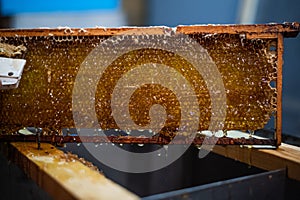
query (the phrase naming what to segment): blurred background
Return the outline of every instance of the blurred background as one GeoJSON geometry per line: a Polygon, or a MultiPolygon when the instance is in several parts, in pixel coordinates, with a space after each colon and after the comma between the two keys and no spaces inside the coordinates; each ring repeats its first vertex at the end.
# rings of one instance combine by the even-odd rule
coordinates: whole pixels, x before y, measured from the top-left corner
{"type": "MultiPolygon", "coordinates": [[[[84,1],[74,0],[70,1],[54,0],[49,1],[33,0],[0,0],[0,28],[29,28],[66,26],[71,27],[99,27],[103,26],[107,27],[130,26],[154,26],[158,25],[175,26],[182,24],[243,24],[266,23],[276,22],[276,23],[300,21],[300,0],[193,0],[101,0],[92,0],[84,1]]],[[[300,36],[297,38],[285,39],[285,47],[283,77],[283,123],[284,141],[300,145],[300,66],[299,62],[300,50],[300,36]]]]}

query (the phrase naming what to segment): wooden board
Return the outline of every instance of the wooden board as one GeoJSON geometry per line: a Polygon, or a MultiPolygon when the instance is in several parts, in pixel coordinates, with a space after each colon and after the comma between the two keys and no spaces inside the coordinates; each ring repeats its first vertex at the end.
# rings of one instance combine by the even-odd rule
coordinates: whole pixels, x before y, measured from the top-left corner
{"type": "Polygon", "coordinates": [[[300,181],[300,147],[298,147],[282,143],[276,150],[272,149],[258,149],[236,146],[216,146],[213,148],[213,152],[226,157],[234,159],[241,162],[249,164],[249,166],[254,166],[262,169],[269,170],[281,169],[283,168],[287,169],[287,174],[289,178],[294,179],[300,181]]]}
{"type": "Polygon", "coordinates": [[[16,142],[7,145],[6,151],[10,159],[22,168],[27,175],[31,178],[41,187],[51,195],[55,199],[139,199],[139,197],[117,184],[108,179],[102,174],[94,169],[83,164],[82,160],[78,159],[74,156],[68,155],[49,144],[45,143],[42,144],[42,149],[38,151],[36,143],[28,143],[16,142]]]}
{"type": "MultiPolygon", "coordinates": [[[[0,32],[1,36],[9,37],[14,36],[14,37],[27,36],[81,36],[94,36],[96,35],[109,36],[117,34],[124,32],[128,33],[130,31],[135,34],[162,34],[166,31],[163,29],[172,29],[171,27],[159,26],[155,26],[153,27],[130,27],[108,28],[103,27],[87,28],[71,28],[67,27],[49,28],[27,29],[2,29],[0,32]]],[[[215,25],[211,24],[205,25],[188,25],[190,26],[181,25],[176,27],[176,31],[186,34],[199,33],[219,33],[238,34],[247,33],[248,36],[254,35],[257,36],[257,34],[264,35],[266,34],[270,36],[270,35],[279,33],[283,33],[285,37],[294,37],[299,33],[300,25],[297,21],[292,23],[276,24],[235,25],[215,25]]]]}

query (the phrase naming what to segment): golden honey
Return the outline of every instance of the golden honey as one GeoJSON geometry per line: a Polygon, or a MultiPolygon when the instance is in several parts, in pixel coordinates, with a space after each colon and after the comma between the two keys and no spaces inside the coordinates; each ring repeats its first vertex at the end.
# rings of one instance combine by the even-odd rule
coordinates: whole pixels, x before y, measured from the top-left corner
{"type": "MultiPolygon", "coordinates": [[[[104,36],[35,36],[33,37],[0,37],[0,43],[9,44],[17,46],[22,45],[27,48],[26,53],[15,57],[23,58],[27,61],[19,87],[13,90],[1,90],[0,95],[0,105],[1,109],[0,122],[0,130],[4,133],[12,133],[25,126],[35,126],[43,128],[49,132],[60,132],[62,128],[74,127],[72,107],[72,93],[76,76],[81,64],[90,52],[108,37],[104,36]]],[[[208,53],[216,65],[222,77],[226,93],[226,116],[223,130],[255,130],[263,128],[276,110],[276,102],[277,96],[276,89],[270,86],[270,81],[276,81],[277,73],[276,58],[277,54],[270,50],[270,45],[276,45],[277,39],[246,39],[238,34],[193,34],[189,36],[197,41],[208,53]]],[[[94,128],[99,124],[102,129],[111,129],[119,128],[112,115],[110,100],[117,81],[126,73],[137,66],[148,63],[155,63],[167,65],[177,70],[190,84],[194,89],[199,105],[200,117],[198,130],[208,130],[211,118],[211,99],[203,77],[197,72],[189,62],[177,54],[164,50],[152,48],[146,48],[128,52],[119,57],[108,66],[98,83],[95,95],[95,110],[98,121],[86,121],[86,128],[94,128]]],[[[169,89],[156,84],[147,84],[138,88],[130,98],[129,109],[131,118],[137,125],[144,126],[150,123],[149,112],[152,105],[159,104],[166,108],[167,118],[161,133],[168,135],[174,133],[179,126],[181,117],[180,106],[175,94],[169,89]]],[[[90,84],[87,79],[86,84],[90,84]]]]}

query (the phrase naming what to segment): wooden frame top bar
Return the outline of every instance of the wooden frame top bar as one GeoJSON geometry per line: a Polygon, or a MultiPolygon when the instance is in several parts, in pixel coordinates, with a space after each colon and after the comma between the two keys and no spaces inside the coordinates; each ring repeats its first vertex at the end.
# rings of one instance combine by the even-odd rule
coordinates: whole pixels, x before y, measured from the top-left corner
{"type": "Polygon", "coordinates": [[[263,34],[265,33],[270,34],[279,33],[283,33],[284,37],[296,37],[300,29],[300,25],[297,21],[292,23],[273,24],[243,25],[188,25],[190,26],[181,25],[174,28],[164,26],[144,27],[130,27],[108,28],[101,27],[89,28],[72,28],[68,27],[48,28],[26,29],[4,29],[0,30],[0,36],[10,37],[25,36],[94,36],[98,35],[107,36],[126,33],[127,34],[163,34],[169,31],[173,30],[177,32],[186,34],[201,33],[222,34],[220,33],[236,34],[251,33],[259,34],[263,34]]]}
{"type": "Polygon", "coordinates": [[[242,25],[206,25],[184,26],[179,26],[177,27],[177,31],[187,34],[198,33],[218,33],[216,34],[225,33],[231,34],[254,33],[258,34],[269,33],[267,34],[274,33],[283,33],[285,38],[286,37],[296,37],[298,33],[300,30],[300,25],[297,21],[292,23],[274,24],[272,23],[268,24],[242,25]]]}

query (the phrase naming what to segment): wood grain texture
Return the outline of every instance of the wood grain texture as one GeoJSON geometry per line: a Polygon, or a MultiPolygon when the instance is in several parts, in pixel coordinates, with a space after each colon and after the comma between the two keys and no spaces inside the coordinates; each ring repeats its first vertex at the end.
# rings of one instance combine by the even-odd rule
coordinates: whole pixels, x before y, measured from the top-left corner
{"type": "Polygon", "coordinates": [[[276,150],[270,149],[260,149],[248,148],[246,147],[242,148],[239,146],[216,146],[213,148],[213,152],[226,157],[231,158],[244,163],[249,164],[249,166],[254,166],[262,169],[269,170],[281,169],[283,168],[287,169],[287,174],[289,178],[294,179],[300,181],[300,147],[298,147],[282,143],[276,150]]]}
{"type": "Polygon", "coordinates": [[[124,188],[108,179],[102,174],[95,170],[85,165],[77,159],[68,155],[49,144],[45,143],[42,144],[42,149],[38,151],[36,143],[28,143],[17,142],[8,144],[8,154],[11,160],[12,160],[23,169],[25,173],[37,183],[41,187],[51,195],[55,199],[140,199],[135,195],[124,188]]]}
{"type": "MultiPolygon", "coordinates": [[[[129,27],[107,28],[103,27],[87,28],[71,28],[67,27],[49,28],[27,29],[0,29],[0,35],[8,37],[15,36],[13,37],[26,36],[92,36],[97,35],[108,36],[125,33],[140,34],[162,34],[166,31],[172,30],[172,27],[160,26],[156,26],[152,27],[129,27]]],[[[210,24],[198,25],[191,25],[185,26],[181,25],[176,27],[176,32],[187,34],[200,33],[217,33],[240,34],[245,33],[250,34],[265,34],[269,35],[275,33],[283,33],[285,37],[296,37],[300,29],[300,25],[297,21],[292,23],[276,24],[267,24],[245,25],[214,25],[210,24]]]]}
{"type": "Polygon", "coordinates": [[[276,136],[277,144],[278,146],[281,144],[282,136],[281,138],[282,128],[282,75],[283,61],[284,43],[284,39],[282,34],[278,34],[277,51],[277,80],[276,84],[277,92],[277,101],[276,120],[276,136]]]}
{"type": "Polygon", "coordinates": [[[220,33],[237,34],[259,34],[261,35],[265,34],[269,35],[275,33],[283,33],[284,37],[296,37],[300,29],[300,26],[298,22],[293,22],[295,23],[273,24],[265,24],[243,25],[200,25],[182,26],[178,26],[177,29],[178,32],[181,32],[186,34],[199,33],[203,32],[204,33],[212,33],[216,34],[220,33]]]}

